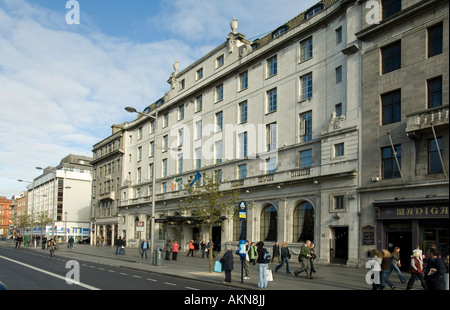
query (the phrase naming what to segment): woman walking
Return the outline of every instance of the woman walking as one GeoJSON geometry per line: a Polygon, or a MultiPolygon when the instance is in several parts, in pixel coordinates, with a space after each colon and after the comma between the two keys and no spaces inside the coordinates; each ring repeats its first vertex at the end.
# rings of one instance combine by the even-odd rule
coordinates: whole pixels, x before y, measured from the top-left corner
{"type": "Polygon", "coordinates": [[[407,286],[407,290],[411,290],[417,277],[420,280],[421,284],[424,289],[428,289],[427,288],[424,282],[423,269],[422,252],[420,251],[415,251],[412,258],[411,259],[410,266],[409,270],[411,274],[411,277],[408,282],[407,286]]]}
{"type": "Polygon", "coordinates": [[[258,285],[259,288],[266,288],[267,286],[267,274],[268,264],[269,263],[265,262],[264,255],[267,251],[264,247],[263,249],[264,243],[261,241],[257,243],[257,252],[258,256],[257,259],[259,276],[258,285]]]}
{"type": "Polygon", "coordinates": [[[282,244],[281,251],[281,264],[275,267],[275,272],[277,272],[286,262],[286,272],[289,273],[290,273],[289,268],[289,260],[291,256],[289,249],[287,245],[287,242],[283,242],[282,244]]]}
{"type": "Polygon", "coordinates": [[[389,277],[391,270],[391,254],[388,250],[384,249],[382,250],[383,254],[383,257],[381,265],[381,285],[384,289],[386,283],[390,286],[392,290],[395,290],[395,287],[392,282],[389,281],[389,277]]]}

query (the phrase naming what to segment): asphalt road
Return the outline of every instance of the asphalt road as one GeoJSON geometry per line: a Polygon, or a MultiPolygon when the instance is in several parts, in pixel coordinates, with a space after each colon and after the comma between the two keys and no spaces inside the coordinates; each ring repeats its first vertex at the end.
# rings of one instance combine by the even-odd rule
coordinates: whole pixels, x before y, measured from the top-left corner
{"type": "Polygon", "coordinates": [[[193,290],[221,290],[234,288],[226,288],[222,285],[216,285],[199,281],[154,273],[110,265],[77,260],[71,260],[65,257],[58,257],[58,250],[55,257],[50,257],[47,251],[39,252],[22,249],[0,247],[0,281],[4,283],[9,290],[193,290]]]}

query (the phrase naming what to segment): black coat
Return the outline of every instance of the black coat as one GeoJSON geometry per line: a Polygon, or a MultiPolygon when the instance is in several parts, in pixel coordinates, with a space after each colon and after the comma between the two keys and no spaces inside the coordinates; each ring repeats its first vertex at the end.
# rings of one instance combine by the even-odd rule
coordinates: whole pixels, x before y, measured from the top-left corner
{"type": "Polygon", "coordinates": [[[223,271],[232,271],[233,269],[233,256],[232,251],[226,251],[226,252],[222,258],[220,260],[221,264],[222,262],[222,267],[223,271]]]}

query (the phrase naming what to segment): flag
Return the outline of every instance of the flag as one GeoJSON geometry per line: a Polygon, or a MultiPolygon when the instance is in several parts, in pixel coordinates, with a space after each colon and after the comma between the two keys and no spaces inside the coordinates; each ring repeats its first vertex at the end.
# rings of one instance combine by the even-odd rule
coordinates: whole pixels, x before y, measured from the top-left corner
{"type": "Polygon", "coordinates": [[[202,175],[198,170],[193,180],[190,185],[192,187],[196,181],[197,182],[202,176],[202,175]]]}
{"type": "Polygon", "coordinates": [[[179,179],[175,177],[172,182],[171,189],[172,187],[172,191],[173,191],[175,184],[178,183],[181,185],[182,185],[182,179],[179,179]]]}

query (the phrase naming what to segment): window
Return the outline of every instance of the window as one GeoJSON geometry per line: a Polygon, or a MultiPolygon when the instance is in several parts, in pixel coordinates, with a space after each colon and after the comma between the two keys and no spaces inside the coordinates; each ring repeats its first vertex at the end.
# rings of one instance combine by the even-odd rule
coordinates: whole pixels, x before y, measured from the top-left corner
{"type": "Polygon", "coordinates": [[[141,184],[142,182],[142,170],[139,166],[139,168],[137,168],[137,184],[141,184]]]}
{"type": "Polygon", "coordinates": [[[309,38],[304,40],[300,42],[300,49],[301,47],[300,56],[300,60],[303,61],[312,58],[313,54],[313,42],[312,37],[309,38]]]}
{"type": "Polygon", "coordinates": [[[241,159],[245,158],[247,157],[248,145],[247,136],[247,132],[245,132],[240,134],[239,135],[239,154],[241,159]]]}
{"type": "Polygon", "coordinates": [[[310,73],[300,78],[301,82],[301,100],[306,100],[311,98],[312,96],[313,87],[312,82],[312,73],[310,73]]]}
{"type": "Polygon", "coordinates": [[[184,105],[182,105],[178,107],[178,120],[183,120],[184,118],[184,105]]]}
{"type": "Polygon", "coordinates": [[[165,113],[163,116],[163,128],[167,127],[168,125],[169,127],[169,117],[168,113],[165,113]]]}
{"type": "Polygon", "coordinates": [[[272,34],[272,38],[274,39],[278,37],[287,31],[287,27],[288,26],[284,25],[275,30],[272,34]]]}
{"type": "Polygon", "coordinates": [[[248,88],[248,71],[244,71],[246,72],[241,73],[239,77],[240,87],[239,89],[242,91],[248,88]]]}
{"type": "Polygon", "coordinates": [[[302,202],[296,206],[294,211],[293,222],[293,242],[304,242],[308,240],[313,241],[314,239],[314,210],[312,205],[308,202],[302,202]]]}
{"type": "Polygon", "coordinates": [[[273,123],[266,125],[266,151],[272,151],[277,149],[277,123],[273,123]]]}
{"type": "Polygon", "coordinates": [[[224,64],[224,55],[222,55],[217,58],[216,59],[216,68],[222,67],[224,64]]]}
{"type": "Polygon", "coordinates": [[[267,159],[266,160],[266,173],[271,174],[276,172],[277,164],[277,157],[271,157],[267,159]]]}
{"type": "Polygon", "coordinates": [[[182,128],[178,130],[178,146],[182,146],[184,141],[184,129],[182,128]]]}
{"type": "MultiPolygon", "coordinates": [[[[138,135],[137,139],[140,140],[142,139],[142,127],[139,127],[137,133],[137,137],[138,135]]],[[[108,151],[111,151],[111,146],[110,144],[110,150],[108,151]]]]}
{"type": "Polygon", "coordinates": [[[309,150],[301,151],[300,154],[299,163],[300,161],[300,168],[308,168],[312,166],[312,151],[310,148],[309,150]]]}
{"type": "Polygon", "coordinates": [[[333,199],[333,209],[336,210],[344,210],[344,196],[342,195],[338,195],[340,196],[334,196],[333,199]]]}
{"type": "Polygon", "coordinates": [[[164,135],[166,136],[163,136],[162,141],[162,152],[167,152],[168,150],[168,135],[164,135]]]}
{"type": "Polygon", "coordinates": [[[177,166],[177,170],[180,175],[183,171],[183,154],[178,154],[177,166]]]}
{"type": "Polygon", "coordinates": [[[217,132],[218,132],[222,131],[223,123],[223,113],[222,111],[215,114],[216,131],[217,132]]]}
{"type": "Polygon", "coordinates": [[[245,179],[247,176],[247,165],[245,164],[240,165],[238,167],[239,179],[245,179]]]}
{"type": "Polygon", "coordinates": [[[138,146],[138,150],[137,161],[141,161],[142,159],[142,146],[140,146],[139,148],[138,146]]]}
{"type": "Polygon", "coordinates": [[[181,90],[185,89],[185,79],[182,79],[182,81],[181,79],[179,83],[180,89],[181,90]]]}
{"type": "Polygon", "coordinates": [[[432,108],[437,107],[442,105],[442,77],[438,77],[427,81],[428,103],[428,108],[432,108]]]}
{"type": "Polygon", "coordinates": [[[155,129],[155,122],[156,121],[152,120],[150,122],[150,130],[149,134],[153,134],[155,129]]]}
{"type": "Polygon", "coordinates": [[[300,142],[306,142],[312,140],[312,112],[310,111],[300,115],[300,142]]]}
{"type": "Polygon", "coordinates": [[[334,153],[335,157],[340,157],[344,156],[344,143],[339,143],[334,146],[334,153]]]}
{"type": "Polygon", "coordinates": [[[394,154],[393,150],[391,146],[383,148],[382,149],[382,178],[385,179],[397,178],[400,177],[399,165],[401,168],[401,145],[397,145],[395,146],[394,147],[395,152],[394,154]],[[397,157],[398,162],[398,166],[395,158],[395,154],[397,157]]]}
{"type": "Polygon", "coordinates": [[[439,24],[431,27],[427,29],[428,37],[428,57],[432,57],[436,55],[441,54],[443,51],[443,24],[441,23],[439,24]]]}
{"type": "Polygon", "coordinates": [[[216,100],[216,102],[218,102],[223,100],[223,84],[216,86],[215,94],[216,100]]]}
{"type": "Polygon", "coordinates": [[[198,80],[203,78],[203,68],[201,68],[197,70],[196,73],[196,80],[198,80]]]}
{"type": "Polygon", "coordinates": [[[382,18],[385,19],[401,11],[402,5],[401,0],[382,0],[382,18]]]}
{"type": "Polygon", "coordinates": [[[277,90],[276,88],[267,92],[267,113],[271,113],[276,111],[277,109],[277,90]]]}
{"type": "Polygon", "coordinates": [[[335,31],[336,33],[336,45],[340,44],[341,42],[342,44],[342,27],[340,27],[335,31]]]}
{"type": "Polygon", "coordinates": [[[336,116],[341,116],[342,114],[342,103],[337,104],[335,106],[335,110],[336,116]]]}
{"type": "Polygon", "coordinates": [[[223,143],[222,141],[219,141],[215,142],[215,163],[218,164],[222,163],[223,151],[223,143]]]}
{"type": "Polygon", "coordinates": [[[438,173],[442,173],[443,171],[442,163],[441,162],[439,153],[440,151],[442,155],[443,148],[442,145],[443,145],[443,141],[442,137],[438,137],[436,140],[432,139],[428,140],[428,173],[431,174],[438,173]],[[436,141],[437,139],[437,143],[436,145],[436,141]]]}
{"type": "Polygon", "coordinates": [[[277,56],[275,55],[267,60],[268,72],[268,77],[271,77],[277,74],[277,56]]]}
{"type": "Polygon", "coordinates": [[[221,183],[222,181],[222,171],[220,168],[219,170],[215,170],[214,173],[214,177],[216,182],[221,183]]]}
{"type": "Polygon", "coordinates": [[[154,156],[155,147],[154,146],[154,141],[153,141],[151,142],[150,143],[149,152],[149,156],[152,157],[154,156]]]}
{"type": "Polygon", "coordinates": [[[247,122],[247,110],[248,104],[247,106],[247,101],[245,101],[239,104],[239,119],[240,123],[244,123],[247,122]]]}
{"type": "Polygon", "coordinates": [[[261,234],[260,236],[260,240],[265,241],[276,241],[277,239],[277,209],[272,205],[268,205],[262,210],[261,217],[261,225],[260,230],[261,234]]]}
{"type": "Polygon", "coordinates": [[[167,159],[163,159],[162,162],[162,175],[163,177],[167,177],[168,173],[167,168],[167,159]]]}
{"type": "Polygon", "coordinates": [[[321,4],[318,4],[308,10],[305,15],[306,19],[308,19],[312,17],[318,13],[323,9],[323,4],[319,3],[321,4]]]}
{"type": "Polygon", "coordinates": [[[381,96],[382,104],[382,125],[390,124],[401,121],[401,90],[397,90],[381,96]]]}
{"type": "Polygon", "coordinates": [[[397,42],[382,48],[381,50],[382,64],[382,74],[385,74],[396,70],[401,68],[401,41],[397,42]]]}
{"type": "Polygon", "coordinates": [[[196,128],[195,133],[195,139],[197,140],[202,138],[202,120],[195,122],[196,126],[194,127],[196,128]]]}
{"type": "Polygon", "coordinates": [[[196,96],[195,107],[195,111],[198,112],[202,110],[202,95],[201,95],[197,97],[196,96]]]}
{"type": "Polygon", "coordinates": [[[196,148],[195,151],[195,167],[196,169],[200,169],[201,167],[201,148],[196,148]]]}
{"type": "Polygon", "coordinates": [[[340,66],[335,69],[336,80],[336,84],[341,83],[342,81],[342,66],[340,66]]]}

